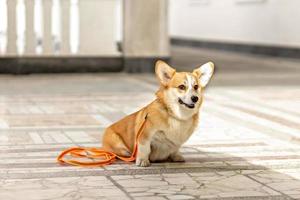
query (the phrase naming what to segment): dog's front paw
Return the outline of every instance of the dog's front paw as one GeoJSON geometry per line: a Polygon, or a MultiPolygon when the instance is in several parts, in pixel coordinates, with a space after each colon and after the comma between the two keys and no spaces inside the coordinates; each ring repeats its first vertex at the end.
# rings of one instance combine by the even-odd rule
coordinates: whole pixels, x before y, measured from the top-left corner
{"type": "Polygon", "coordinates": [[[175,154],[170,155],[170,157],[171,161],[176,162],[185,162],[185,160],[183,156],[181,154],[177,153],[175,154]]]}
{"type": "Polygon", "coordinates": [[[136,161],[136,165],[142,167],[146,167],[150,166],[150,162],[149,159],[145,159],[137,158],[136,161]]]}

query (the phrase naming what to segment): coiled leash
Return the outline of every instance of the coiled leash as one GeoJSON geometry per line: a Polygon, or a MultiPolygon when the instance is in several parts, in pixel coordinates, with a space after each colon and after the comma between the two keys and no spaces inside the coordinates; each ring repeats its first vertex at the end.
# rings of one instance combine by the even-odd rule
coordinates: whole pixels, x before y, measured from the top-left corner
{"type": "Polygon", "coordinates": [[[96,167],[101,166],[108,165],[112,163],[117,159],[119,159],[126,162],[130,162],[135,161],[137,152],[137,143],[143,131],[144,131],[147,117],[147,115],[146,115],[142,124],[138,131],[137,135],[136,135],[134,147],[132,155],[129,157],[123,157],[116,154],[112,152],[105,151],[105,150],[101,148],[77,147],[72,147],[63,151],[57,158],[57,161],[61,164],[67,164],[76,166],[89,167],[96,167]],[[71,159],[69,159],[64,158],[67,156],[75,158],[87,158],[95,161],[88,162],[85,162],[70,158],[71,159]]]}

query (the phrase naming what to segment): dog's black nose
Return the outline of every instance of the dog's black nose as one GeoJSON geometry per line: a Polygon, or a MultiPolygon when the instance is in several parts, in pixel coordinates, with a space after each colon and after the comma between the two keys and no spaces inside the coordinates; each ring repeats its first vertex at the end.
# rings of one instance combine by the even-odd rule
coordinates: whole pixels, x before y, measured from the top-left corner
{"type": "Polygon", "coordinates": [[[198,97],[196,96],[192,96],[191,99],[195,104],[198,100],[198,97]]]}

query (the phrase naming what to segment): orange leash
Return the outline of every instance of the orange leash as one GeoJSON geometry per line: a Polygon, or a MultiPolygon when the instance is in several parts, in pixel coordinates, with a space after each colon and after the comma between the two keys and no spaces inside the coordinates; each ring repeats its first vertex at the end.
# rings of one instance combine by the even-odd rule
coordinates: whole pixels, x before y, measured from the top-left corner
{"type": "Polygon", "coordinates": [[[68,164],[76,166],[90,167],[94,167],[99,166],[108,165],[112,163],[117,159],[118,159],[122,160],[126,162],[130,162],[135,161],[137,152],[137,143],[145,127],[147,116],[147,114],[136,136],[134,148],[133,152],[131,156],[132,157],[125,157],[119,156],[115,153],[106,151],[101,148],[85,147],[86,148],[80,147],[73,147],[65,150],[57,157],[57,161],[61,164],[68,164]],[[65,156],[66,156],[68,155],[75,158],[87,158],[92,160],[96,160],[97,159],[98,161],[85,162],[72,159],[66,159],[65,156]]]}

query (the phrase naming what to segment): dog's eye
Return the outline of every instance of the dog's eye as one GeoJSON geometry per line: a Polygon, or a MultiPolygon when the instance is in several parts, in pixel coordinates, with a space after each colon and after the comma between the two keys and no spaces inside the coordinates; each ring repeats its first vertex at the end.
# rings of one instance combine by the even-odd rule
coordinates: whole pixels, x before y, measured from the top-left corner
{"type": "Polygon", "coordinates": [[[198,85],[195,85],[194,88],[196,90],[198,90],[198,85]]]}
{"type": "Polygon", "coordinates": [[[186,86],[185,88],[185,85],[180,85],[177,87],[181,90],[185,90],[186,86]]]}

